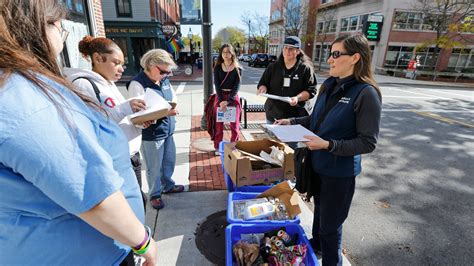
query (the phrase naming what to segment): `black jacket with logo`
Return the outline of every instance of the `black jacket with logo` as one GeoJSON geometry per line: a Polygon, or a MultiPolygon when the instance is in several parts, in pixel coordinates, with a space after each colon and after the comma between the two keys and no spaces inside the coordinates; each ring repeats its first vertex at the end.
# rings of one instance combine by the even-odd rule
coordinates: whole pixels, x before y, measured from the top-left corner
{"type": "MultiPolygon", "coordinates": [[[[310,95],[311,99],[316,93],[316,78],[315,74],[311,83],[311,71],[309,67],[301,63],[300,59],[291,69],[286,69],[283,60],[277,60],[277,61],[269,65],[264,72],[258,84],[257,88],[264,84],[267,88],[267,93],[280,96],[294,97],[303,91],[307,91],[310,95]],[[283,87],[284,77],[290,77],[290,87],[283,87]]],[[[304,108],[304,101],[295,106],[291,106],[289,103],[277,100],[267,99],[265,103],[266,120],[272,121],[276,119],[305,116],[308,114],[304,108]]]]}

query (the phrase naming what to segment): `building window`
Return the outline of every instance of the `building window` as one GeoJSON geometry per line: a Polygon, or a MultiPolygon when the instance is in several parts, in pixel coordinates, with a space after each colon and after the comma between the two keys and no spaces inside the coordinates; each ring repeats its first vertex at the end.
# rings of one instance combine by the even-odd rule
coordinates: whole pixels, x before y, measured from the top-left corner
{"type": "Polygon", "coordinates": [[[116,0],[116,5],[117,17],[132,17],[132,13],[131,0],[116,0]]]}
{"type": "Polygon", "coordinates": [[[393,29],[419,30],[431,30],[433,29],[432,25],[434,25],[435,16],[429,14],[423,15],[423,13],[417,12],[404,12],[396,11],[394,16],[394,20],[393,29]]]}
{"type": "Polygon", "coordinates": [[[328,33],[332,33],[336,32],[337,26],[337,20],[332,20],[330,21],[326,21],[324,24],[324,32],[328,33]]]}
{"type": "Polygon", "coordinates": [[[340,32],[344,32],[348,31],[349,19],[350,18],[342,18],[341,21],[340,32]]]}
{"type": "Polygon", "coordinates": [[[314,59],[316,62],[323,61],[321,62],[326,62],[329,56],[330,48],[331,48],[330,44],[325,44],[323,45],[319,44],[315,46],[315,54],[314,59]]]}
{"type": "Polygon", "coordinates": [[[349,18],[349,31],[353,31],[357,30],[358,22],[359,17],[358,16],[354,16],[349,18]]]}
{"type": "Polygon", "coordinates": [[[448,70],[456,71],[460,71],[467,68],[474,69],[474,49],[464,49],[456,48],[452,50],[452,52],[451,57],[450,57],[448,65],[448,70]]]}
{"type": "Polygon", "coordinates": [[[391,68],[405,68],[408,66],[408,62],[409,62],[413,55],[413,53],[414,47],[391,46],[390,46],[389,46],[386,54],[385,61],[385,66],[391,68]]]}
{"type": "Polygon", "coordinates": [[[324,22],[318,22],[317,27],[317,32],[318,34],[323,32],[324,26],[324,22]]]}
{"type": "Polygon", "coordinates": [[[420,64],[416,69],[429,71],[433,70],[437,62],[437,56],[435,56],[435,48],[431,47],[422,49],[420,48],[416,50],[414,55],[414,47],[396,46],[389,46],[386,55],[385,62],[384,66],[390,68],[395,68],[406,69],[410,60],[414,58],[418,59],[420,64]]]}

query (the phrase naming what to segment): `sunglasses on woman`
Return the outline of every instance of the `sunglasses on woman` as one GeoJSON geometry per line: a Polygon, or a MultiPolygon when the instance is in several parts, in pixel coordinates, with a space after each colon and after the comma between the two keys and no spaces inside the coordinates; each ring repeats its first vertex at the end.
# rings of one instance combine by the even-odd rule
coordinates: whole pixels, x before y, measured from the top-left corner
{"type": "Polygon", "coordinates": [[[162,75],[169,75],[173,72],[169,71],[163,70],[157,66],[156,67],[159,71],[161,76],[162,75]]]}
{"type": "Polygon", "coordinates": [[[344,53],[340,51],[334,51],[330,53],[329,56],[329,57],[333,57],[331,58],[336,59],[340,57],[340,56],[347,55],[351,56],[355,54],[353,53],[344,53]]]}

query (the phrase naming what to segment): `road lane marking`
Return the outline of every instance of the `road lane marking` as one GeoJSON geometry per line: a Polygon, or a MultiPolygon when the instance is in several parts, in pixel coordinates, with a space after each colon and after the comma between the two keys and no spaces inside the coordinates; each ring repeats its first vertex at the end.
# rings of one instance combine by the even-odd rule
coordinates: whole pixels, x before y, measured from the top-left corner
{"type": "Polygon", "coordinates": [[[176,94],[180,94],[183,93],[186,83],[187,82],[181,82],[178,87],[176,91],[176,94]]]}
{"type": "Polygon", "coordinates": [[[474,128],[474,125],[456,120],[448,118],[432,113],[429,112],[412,110],[412,112],[413,112],[419,115],[427,117],[444,122],[448,123],[452,125],[454,124],[458,124],[466,127],[473,128],[474,128]]]}
{"type": "Polygon", "coordinates": [[[388,89],[401,91],[407,93],[416,94],[414,95],[419,95],[427,97],[430,97],[434,99],[439,99],[452,100],[452,98],[448,98],[439,96],[433,96],[428,94],[416,92],[406,90],[402,89],[400,89],[392,87],[381,87],[384,89],[388,89]]]}
{"type": "Polygon", "coordinates": [[[466,96],[466,94],[461,94],[450,92],[449,92],[442,90],[431,89],[419,88],[421,89],[431,91],[437,93],[439,93],[453,95],[455,96],[464,98],[467,97],[473,98],[474,96],[474,92],[472,91],[465,91],[468,92],[466,96]]]}
{"type": "Polygon", "coordinates": [[[395,98],[412,99],[431,99],[434,97],[420,96],[390,96],[384,95],[381,97],[386,98],[395,98]]]}

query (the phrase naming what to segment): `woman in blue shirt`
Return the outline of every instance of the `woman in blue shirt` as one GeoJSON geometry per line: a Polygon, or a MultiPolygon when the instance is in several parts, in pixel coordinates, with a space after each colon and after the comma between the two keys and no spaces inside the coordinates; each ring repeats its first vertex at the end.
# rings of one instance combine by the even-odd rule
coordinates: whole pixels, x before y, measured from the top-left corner
{"type": "Polygon", "coordinates": [[[0,265],[116,265],[122,262],[132,249],[146,259],[145,265],[154,265],[156,260],[156,244],[151,237],[151,232],[143,226],[144,214],[139,188],[130,164],[126,139],[119,127],[105,115],[92,99],[80,93],[62,77],[56,59],[61,51],[68,32],[62,28],[61,21],[66,15],[65,9],[55,0],[5,0],[0,2],[0,107],[0,196],[0,265]]]}

